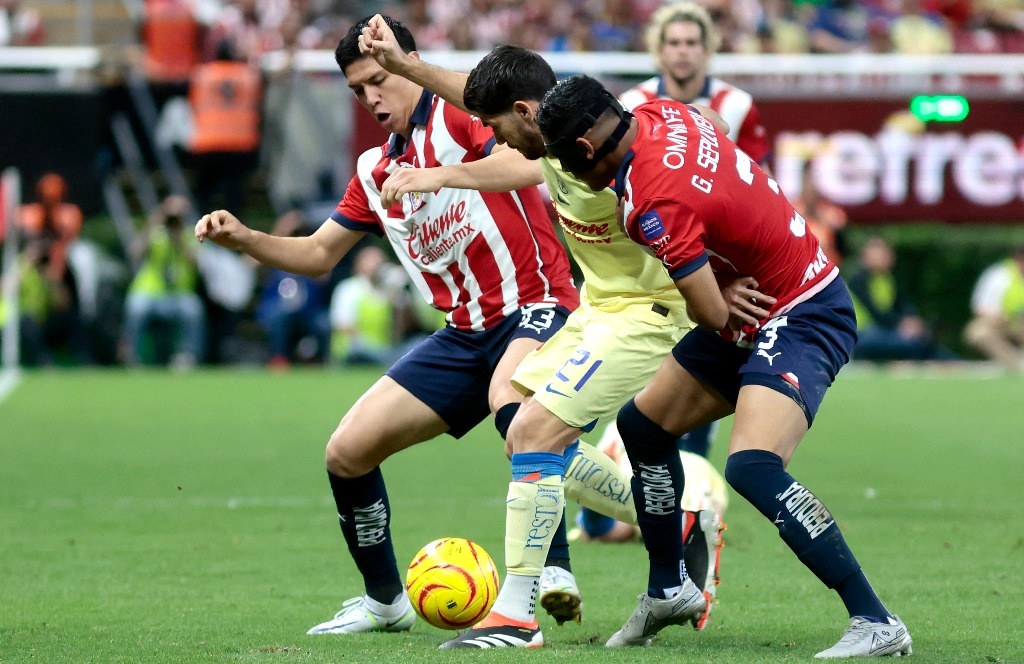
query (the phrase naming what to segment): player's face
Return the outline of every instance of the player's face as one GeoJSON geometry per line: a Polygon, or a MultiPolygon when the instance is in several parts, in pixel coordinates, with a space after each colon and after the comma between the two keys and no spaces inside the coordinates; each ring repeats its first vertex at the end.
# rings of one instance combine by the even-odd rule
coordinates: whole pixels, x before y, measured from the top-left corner
{"type": "Polygon", "coordinates": [[[517,101],[517,106],[508,112],[496,115],[481,115],[480,119],[484,124],[492,129],[497,143],[506,144],[511,148],[518,150],[529,159],[538,159],[544,156],[546,152],[542,135],[534,120],[534,114],[535,108],[528,106],[524,108],[517,101]]]}
{"type": "Polygon", "coordinates": [[[662,45],[659,51],[658,57],[662,72],[677,81],[684,82],[705,76],[709,55],[701,40],[701,30],[698,24],[687,21],[678,21],[665,25],[662,45]]]}
{"type": "Polygon", "coordinates": [[[348,80],[348,86],[355,94],[359,103],[373,115],[380,126],[391,133],[402,134],[407,133],[411,116],[419,100],[420,90],[419,86],[401,77],[389,73],[370,57],[364,57],[352,63],[345,68],[344,72],[348,80]]]}

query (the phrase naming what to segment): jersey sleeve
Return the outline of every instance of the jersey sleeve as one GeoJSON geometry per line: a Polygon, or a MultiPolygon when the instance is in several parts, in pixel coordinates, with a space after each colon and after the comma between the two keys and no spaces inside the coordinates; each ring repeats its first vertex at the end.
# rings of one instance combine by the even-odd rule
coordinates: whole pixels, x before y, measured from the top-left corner
{"type": "Polygon", "coordinates": [[[374,233],[379,236],[383,235],[383,229],[377,216],[371,208],[365,191],[357,174],[350,180],[343,197],[332,214],[330,218],[344,227],[354,231],[374,233]]]}
{"type": "Polygon", "coordinates": [[[484,125],[478,118],[467,113],[446,102],[443,107],[444,120],[446,128],[451,136],[459,145],[467,150],[473,158],[478,159],[488,156],[496,143],[492,130],[484,125]]]}
{"type": "Polygon", "coordinates": [[[639,244],[648,247],[663,264],[673,280],[677,280],[692,273],[708,262],[703,239],[703,227],[695,210],[680,202],[669,199],[661,199],[644,203],[633,210],[626,223],[626,230],[629,237],[639,244]]]}

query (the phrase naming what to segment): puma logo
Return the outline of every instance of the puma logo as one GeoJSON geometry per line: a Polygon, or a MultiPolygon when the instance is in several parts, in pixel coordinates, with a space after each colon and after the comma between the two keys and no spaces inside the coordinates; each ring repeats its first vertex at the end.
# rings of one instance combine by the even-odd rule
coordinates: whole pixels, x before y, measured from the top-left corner
{"type": "Polygon", "coordinates": [[[759,349],[756,355],[765,357],[768,361],[770,366],[773,366],[773,361],[776,356],[781,355],[782,351],[777,352],[773,354],[768,354],[764,349],[759,349]]]}

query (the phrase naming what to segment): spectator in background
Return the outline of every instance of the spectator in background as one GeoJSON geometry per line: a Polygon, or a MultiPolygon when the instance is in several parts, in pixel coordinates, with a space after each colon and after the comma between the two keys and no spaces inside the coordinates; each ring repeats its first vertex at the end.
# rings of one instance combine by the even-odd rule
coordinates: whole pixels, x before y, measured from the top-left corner
{"type": "Polygon", "coordinates": [[[224,40],[220,43],[215,61],[200,65],[194,70],[189,89],[189,102],[192,108],[194,129],[189,146],[189,159],[195,171],[195,191],[200,209],[215,210],[213,198],[220,192],[223,196],[224,207],[236,211],[244,210],[245,184],[248,175],[256,168],[260,138],[262,87],[259,70],[236,58],[231,41],[224,40]]]}
{"type": "MultiPolygon", "coordinates": [[[[329,274],[319,277],[291,273],[273,268],[268,274],[256,304],[256,319],[266,333],[271,355],[270,364],[272,368],[285,369],[295,362],[322,363],[327,359],[330,340],[330,323],[328,315],[330,292],[329,274]]],[[[290,211],[280,217],[270,234],[284,237],[299,237],[307,235],[302,212],[290,211]]]]}
{"type": "Polygon", "coordinates": [[[188,201],[181,196],[169,196],[150,215],[145,228],[135,239],[130,250],[134,264],[139,266],[129,287],[126,302],[122,354],[128,366],[140,366],[148,353],[151,362],[158,359],[161,344],[171,347],[170,364],[175,369],[189,369],[204,359],[205,339],[205,319],[203,305],[197,293],[197,269],[195,259],[195,244],[183,218],[189,210],[188,201]],[[154,334],[154,322],[163,323],[161,334],[154,334]],[[147,353],[144,349],[147,341],[151,350],[147,353]]]}
{"type": "Polygon", "coordinates": [[[356,254],[352,275],[338,283],[333,292],[330,305],[330,319],[333,330],[332,355],[344,364],[376,364],[389,367],[408,349],[423,339],[414,339],[411,344],[403,343],[412,320],[409,297],[406,288],[408,280],[403,270],[388,260],[384,251],[376,246],[367,246],[356,254]]]}
{"type": "Polygon", "coordinates": [[[205,48],[205,60],[216,59],[222,45],[226,40],[231,46],[232,51],[238,59],[258,68],[263,55],[267,52],[281,48],[282,42],[278,28],[289,7],[289,0],[228,0],[219,12],[209,33],[205,48]]]}
{"type": "Polygon", "coordinates": [[[20,206],[16,219],[23,235],[22,268],[23,283],[22,296],[31,319],[23,329],[28,336],[24,339],[26,364],[52,364],[61,352],[74,363],[90,363],[89,344],[81,316],[76,277],[68,262],[69,248],[79,237],[82,224],[82,212],[78,206],[66,200],[67,186],[63,177],[55,173],[48,173],[40,178],[35,187],[36,201],[20,206]]]}
{"type": "Polygon", "coordinates": [[[682,102],[704,105],[719,113],[729,126],[728,136],[752,159],[765,169],[770,153],[770,145],[767,132],[761,122],[759,113],[748,93],[708,74],[709,60],[719,47],[720,38],[707,11],[693,2],[676,2],[662,7],[654,13],[647,27],[646,42],[660,74],[621,94],[619,100],[627,110],[653,99],[666,98],[682,102]]]}
{"type": "Polygon", "coordinates": [[[38,46],[45,43],[45,29],[39,12],[34,9],[22,7],[20,0],[0,0],[0,47],[5,46],[17,47],[22,46],[38,46]]]}
{"type": "Polygon", "coordinates": [[[863,52],[871,50],[872,35],[870,29],[871,14],[864,4],[853,0],[826,0],[816,6],[808,24],[811,51],[815,53],[840,53],[863,52]]]}
{"type": "Polygon", "coordinates": [[[140,31],[144,52],[144,69],[148,80],[152,83],[171,86],[184,95],[193,68],[199,64],[207,29],[215,17],[218,7],[210,0],[145,0],[140,31]]]}
{"type": "Polygon", "coordinates": [[[928,11],[924,0],[902,0],[901,11],[889,24],[889,37],[893,52],[914,55],[935,55],[952,53],[954,49],[954,40],[943,16],[936,12],[928,11]]]}
{"type": "Polygon", "coordinates": [[[601,51],[638,51],[643,49],[643,24],[637,20],[632,0],[604,0],[602,11],[592,22],[590,30],[591,38],[591,49],[601,51]]]}
{"type": "Polygon", "coordinates": [[[894,275],[895,253],[887,241],[877,235],[868,239],[861,251],[859,265],[848,277],[849,288],[853,296],[857,322],[858,339],[854,351],[854,359],[876,361],[909,360],[942,360],[953,359],[953,355],[947,350],[932,344],[930,331],[894,275]]]}
{"type": "Polygon", "coordinates": [[[971,299],[972,316],[964,331],[964,339],[973,348],[982,353],[985,357],[997,361],[1009,371],[1024,372],[1024,244],[1014,250],[1010,257],[991,266],[982,273],[974,288],[971,299]]]}
{"type": "Polygon", "coordinates": [[[844,210],[821,195],[814,180],[812,169],[807,168],[804,173],[800,195],[793,199],[793,207],[804,219],[811,232],[818,238],[820,247],[835,264],[841,267],[846,249],[845,232],[847,216],[844,210]]]}

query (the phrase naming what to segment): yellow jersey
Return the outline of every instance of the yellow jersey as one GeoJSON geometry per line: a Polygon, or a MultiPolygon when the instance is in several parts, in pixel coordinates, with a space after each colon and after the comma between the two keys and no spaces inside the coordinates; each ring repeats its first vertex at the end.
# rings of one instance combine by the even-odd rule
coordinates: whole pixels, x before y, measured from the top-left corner
{"type": "Polygon", "coordinates": [[[681,326],[689,327],[683,299],[661,262],[644,248],[630,239],[618,222],[616,214],[617,199],[610,187],[596,193],[584,183],[562,170],[557,158],[543,157],[539,161],[568,249],[582,272],[584,281],[580,296],[598,309],[616,311],[644,301],[662,304],[670,309],[674,318],[682,315],[681,326]]]}

